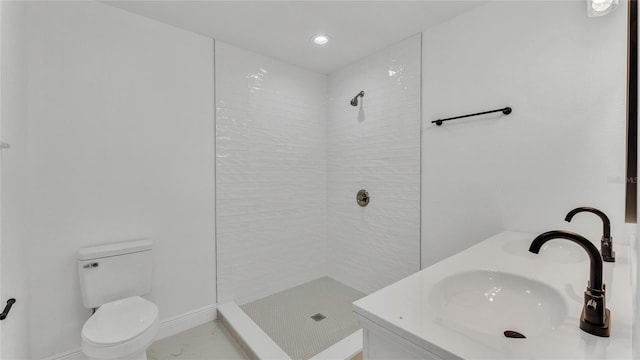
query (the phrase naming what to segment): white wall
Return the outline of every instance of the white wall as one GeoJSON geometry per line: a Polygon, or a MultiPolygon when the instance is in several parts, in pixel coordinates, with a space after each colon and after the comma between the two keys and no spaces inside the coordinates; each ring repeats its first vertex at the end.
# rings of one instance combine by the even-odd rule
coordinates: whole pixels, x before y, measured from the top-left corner
{"type": "Polygon", "coordinates": [[[420,269],[420,246],[420,38],[419,34],[365,58],[329,76],[328,155],[328,237],[328,273],[333,278],[366,293],[371,293],[420,269]],[[356,195],[359,189],[367,189],[372,199],[367,207],[360,207],[356,202],[356,195]],[[366,91],[358,107],[351,106],[349,100],[361,90],[366,91]]]}
{"type": "MultiPolygon", "coordinates": [[[[147,296],[159,306],[161,320],[215,303],[214,210],[214,167],[213,40],[94,2],[29,2],[27,19],[28,39],[28,152],[30,211],[28,222],[28,257],[31,323],[30,328],[31,357],[35,359],[79,347],[81,327],[91,312],[82,306],[76,267],[76,252],[80,247],[144,237],[154,241],[155,272],[152,293],[147,296]]],[[[25,145],[14,141],[17,150],[25,145]]]]}
{"type": "MultiPolygon", "coordinates": [[[[578,230],[596,241],[602,230],[597,218],[585,213],[568,225],[561,220],[573,206],[590,205],[606,211],[612,219],[615,241],[623,241],[625,93],[625,2],[608,17],[587,19],[583,2],[491,2],[424,32],[421,57],[419,35],[330,75],[328,89],[326,77],[224,43],[216,43],[217,158],[219,302],[235,299],[239,304],[326,274],[368,293],[419,269],[420,190],[422,186],[422,267],[427,266],[504,229],[540,232],[555,227],[578,230]],[[515,108],[510,116],[463,120],[436,127],[429,123],[432,119],[506,106],[515,108]],[[371,191],[372,203],[364,209],[355,204],[355,192],[362,187],[371,191]],[[420,81],[423,89],[422,179],[420,183],[420,81]],[[366,92],[362,107],[352,108],[347,101],[362,89],[366,92]]],[[[90,313],[81,306],[74,255],[79,247],[146,236],[154,240],[157,270],[151,299],[158,303],[163,320],[215,302],[214,211],[213,45],[212,40],[92,2],[27,3],[27,61],[2,58],[2,138],[13,145],[3,156],[3,190],[14,185],[13,197],[2,197],[3,218],[29,212],[25,228],[2,228],[4,268],[4,240],[25,236],[30,297],[30,326],[31,358],[40,358],[79,346],[80,328],[90,313]],[[6,109],[5,70],[13,61],[17,71],[9,77],[18,83],[23,70],[28,70],[28,112],[18,106],[6,109]],[[33,197],[27,209],[19,210],[21,190],[33,197]],[[12,161],[17,178],[4,181],[12,161]],[[23,119],[27,120],[6,125],[5,119],[23,119]],[[21,171],[19,158],[29,167],[21,171]]],[[[17,31],[2,23],[4,53],[6,31],[17,31]]],[[[17,105],[25,101],[19,93],[12,92],[17,105]]]]}
{"type": "Polygon", "coordinates": [[[1,83],[0,97],[1,140],[11,144],[11,149],[2,150],[1,189],[1,214],[0,223],[1,233],[0,284],[1,288],[0,309],[3,309],[8,299],[13,297],[17,300],[8,317],[0,323],[2,330],[0,341],[0,359],[29,359],[28,329],[30,316],[29,307],[28,279],[26,271],[25,243],[27,226],[26,222],[27,214],[27,130],[26,113],[27,109],[26,86],[26,76],[24,39],[25,33],[24,25],[26,13],[24,3],[3,1],[0,4],[1,10],[1,66],[0,73],[1,83]]]}
{"type": "MultiPolygon", "coordinates": [[[[631,272],[630,276],[631,282],[632,305],[634,309],[640,309],[640,298],[638,295],[638,291],[640,284],[640,268],[638,265],[638,259],[640,259],[640,248],[638,245],[638,239],[640,239],[640,228],[636,224],[635,229],[635,233],[632,233],[629,255],[630,257],[629,265],[630,263],[631,272]]],[[[633,314],[632,325],[632,351],[634,359],[640,358],[640,312],[636,310],[633,314]]],[[[639,205],[637,210],[640,210],[640,206],[639,205]]],[[[637,199],[640,200],[640,195],[637,199]]]]}
{"type": "Polygon", "coordinates": [[[307,71],[258,54],[216,41],[216,63],[217,199],[218,299],[220,303],[231,300],[244,303],[325,275],[326,228],[326,130],[325,115],[326,76],[307,71]]]}
{"type": "Polygon", "coordinates": [[[614,242],[627,242],[624,224],[626,93],[626,2],[622,1],[615,12],[600,18],[588,18],[583,2],[518,2],[490,2],[423,33],[422,236],[422,267],[427,266],[504,229],[519,230],[537,233],[557,228],[579,231],[597,243],[601,235],[602,225],[599,219],[591,214],[579,214],[570,224],[563,221],[565,214],[576,206],[593,206],[606,212],[611,219],[614,242]],[[439,127],[430,124],[430,120],[498,108],[511,105],[513,113],[507,116],[493,115],[449,122],[439,127]]]}

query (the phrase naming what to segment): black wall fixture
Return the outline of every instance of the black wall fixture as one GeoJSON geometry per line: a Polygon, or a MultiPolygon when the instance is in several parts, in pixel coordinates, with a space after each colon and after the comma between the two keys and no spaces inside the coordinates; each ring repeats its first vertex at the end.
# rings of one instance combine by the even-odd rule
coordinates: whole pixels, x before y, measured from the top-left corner
{"type": "Polygon", "coordinates": [[[510,114],[512,112],[512,108],[510,107],[506,107],[504,108],[476,113],[465,115],[453,117],[431,121],[431,123],[435,123],[438,127],[442,125],[444,121],[448,121],[458,119],[475,116],[498,112],[501,112],[506,115],[510,114]]]}
{"type": "Polygon", "coordinates": [[[5,320],[7,317],[13,305],[16,301],[14,298],[10,298],[12,299],[7,300],[5,307],[2,313],[0,313],[0,320],[5,320]]]}
{"type": "Polygon", "coordinates": [[[637,23],[638,11],[637,0],[629,0],[628,35],[627,72],[628,76],[627,87],[627,143],[626,184],[625,222],[630,223],[637,223],[637,150],[638,144],[637,140],[638,130],[638,55],[637,32],[637,23]]]}

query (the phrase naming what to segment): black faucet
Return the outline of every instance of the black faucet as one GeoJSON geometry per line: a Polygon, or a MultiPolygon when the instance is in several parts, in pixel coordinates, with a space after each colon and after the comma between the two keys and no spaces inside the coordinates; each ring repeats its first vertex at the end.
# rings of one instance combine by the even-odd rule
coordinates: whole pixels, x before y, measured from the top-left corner
{"type": "Polygon", "coordinates": [[[601,240],[601,252],[603,261],[608,262],[615,262],[615,253],[613,250],[612,238],[610,232],[610,223],[609,219],[605,213],[597,209],[590,207],[579,207],[570,211],[565,217],[565,221],[570,222],[575,214],[582,212],[590,212],[595,214],[600,217],[603,223],[603,234],[601,240]]]}
{"type": "Polygon", "coordinates": [[[580,328],[584,331],[597,336],[606,337],[610,337],[610,311],[606,308],[605,289],[603,282],[603,262],[600,253],[593,243],[579,234],[567,231],[554,230],[541,234],[534,239],[530,246],[529,251],[538,254],[543,244],[550,240],[558,238],[571,241],[579,245],[588,253],[590,260],[590,277],[588,285],[584,295],[584,304],[580,318],[580,328]]]}

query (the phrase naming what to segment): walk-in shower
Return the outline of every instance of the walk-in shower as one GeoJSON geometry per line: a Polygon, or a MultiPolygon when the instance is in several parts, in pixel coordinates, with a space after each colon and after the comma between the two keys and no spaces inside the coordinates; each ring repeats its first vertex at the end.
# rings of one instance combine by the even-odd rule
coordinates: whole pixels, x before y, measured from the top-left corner
{"type": "Polygon", "coordinates": [[[225,312],[226,304],[244,319],[248,318],[272,340],[278,352],[296,360],[313,359],[348,343],[351,350],[344,358],[358,354],[362,345],[360,327],[351,312],[351,302],[420,270],[420,196],[420,119],[420,87],[421,37],[416,35],[326,76],[308,71],[216,41],[216,83],[233,85],[216,88],[216,205],[218,305],[224,322],[232,323],[225,312]],[[365,187],[376,199],[364,207],[354,200],[354,194],[365,187]],[[367,90],[368,103],[361,102],[364,90],[351,99],[350,105],[367,108],[355,113],[344,99],[352,98],[354,86],[367,90]]]}

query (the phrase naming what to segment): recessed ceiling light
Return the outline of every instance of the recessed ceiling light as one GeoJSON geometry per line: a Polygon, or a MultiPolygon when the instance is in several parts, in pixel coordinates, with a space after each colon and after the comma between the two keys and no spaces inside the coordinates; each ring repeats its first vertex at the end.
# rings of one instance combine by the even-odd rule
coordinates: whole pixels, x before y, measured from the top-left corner
{"type": "Polygon", "coordinates": [[[588,6],[587,10],[589,17],[596,17],[605,15],[609,13],[615,9],[618,4],[618,0],[587,0],[588,6]]]}
{"type": "Polygon", "coordinates": [[[312,37],[312,42],[317,45],[324,45],[328,43],[330,39],[331,38],[327,35],[321,34],[317,34],[312,37]]]}
{"type": "Polygon", "coordinates": [[[607,10],[612,5],[613,1],[611,0],[592,0],[591,5],[593,10],[594,10],[599,12],[607,10]]]}

